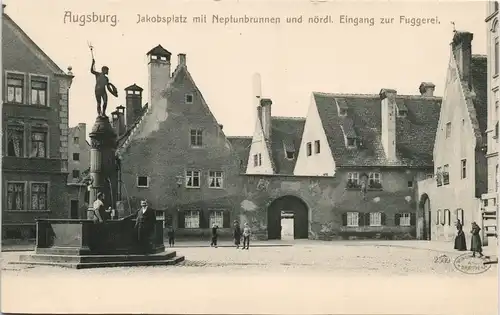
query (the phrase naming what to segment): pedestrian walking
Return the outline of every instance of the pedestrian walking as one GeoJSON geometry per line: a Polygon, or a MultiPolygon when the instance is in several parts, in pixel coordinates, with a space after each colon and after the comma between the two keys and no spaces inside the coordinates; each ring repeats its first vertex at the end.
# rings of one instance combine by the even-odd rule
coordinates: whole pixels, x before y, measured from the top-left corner
{"type": "Polygon", "coordinates": [[[215,224],[212,225],[212,230],[211,245],[209,246],[217,248],[217,244],[218,232],[218,226],[215,224]]]}
{"type": "Polygon", "coordinates": [[[236,249],[239,249],[241,240],[242,234],[241,228],[238,221],[236,220],[235,219],[233,226],[234,226],[233,230],[233,234],[234,244],[236,245],[236,249]]]}
{"type": "Polygon", "coordinates": [[[476,252],[479,253],[479,257],[483,257],[481,239],[479,233],[481,229],[479,227],[476,223],[477,222],[472,222],[472,226],[471,233],[472,234],[471,241],[471,245],[472,257],[475,257],[476,252]]]}
{"type": "Polygon", "coordinates": [[[251,230],[248,223],[245,223],[243,230],[243,245],[242,249],[249,249],[249,244],[251,232],[251,230]]]}
{"type": "Polygon", "coordinates": [[[456,226],[458,233],[457,231],[457,235],[455,238],[455,242],[454,249],[455,249],[459,251],[466,251],[467,249],[465,235],[464,233],[462,224],[460,220],[458,220],[456,226]]]}
{"type": "Polygon", "coordinates": [[[174,226],[169,226],[167,232],[167,234],[170,248],[175,246],[175,231],[173,227],[174,226]]]}

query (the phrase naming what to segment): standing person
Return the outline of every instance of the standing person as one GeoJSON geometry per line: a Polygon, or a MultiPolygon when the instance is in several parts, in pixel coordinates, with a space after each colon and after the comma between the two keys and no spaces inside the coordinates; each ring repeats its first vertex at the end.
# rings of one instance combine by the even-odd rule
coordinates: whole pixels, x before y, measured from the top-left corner
{"type": "Polygon", "coordinates": [[[479,233],[481,229],[479,227],[476,223],[477,222],[472,222],[472,226],[471,233],[472,234],[471,241],[471,245],[472,257],[475,257],[476,252],[478,252],[480,256],[478,257],[483,257],[481,239],[479,233]]]}
{"type": "Polygon", "coordinates": [[[465,235],[463,230],[463,226],[460,220],[458,220],[456,226],[458,232],[456,237],[455,238],[455,244],[454,249],[458,250],[459,251],[463,251],[467,250],[465,235]]]}
{"type": "Polygon", "coordinates": [[[239,249],[240,244],[241,240],[242,233],[241,228],[238,221],[236,219],[234,222],[233,237],[235,246],[236,244],[236,249],[239,249]]]}
{"type": "Polygon", "coordinates": [[[175,231],[173,227],[174,226],[169,226],[167,233],[169,242],[169,246],[172,247],[175,245],[175,231]]]}
{"type": "Polygon", "coordinates": [[[150,242],[151,236],[154,230],[156,221],[156,216],[155,212],[148,204],[148,200],[141,200],[141,208],[137,212],[126,217],[121,220],[136,218],[136,222],[134,227],[135,231],[136,239],[141,250],[145,252],[148,252],[150,248],[150,242]]]}
{"type": "Polygon", "coordinates": [[[212,225],[211,234],[212,232],[211,245],[209,246],[217,248],[217,244],[218,232],[218,227],[215,223],[212,225]]]}
{"type": "Polygon", "coordinates": [[[244,226],[243,233],[243,245],[242,249],[249,249],[249,244],[251,232],[251,230],[248,223],[246,222],[244,226]]]}
{"type": "Polygon", "coordinates": [[[94,222],[98,222],[100,223],[104,222],[107,218],[107,215],[106,210],[104,204],[104,200],[105,196],[103,192],[98,192],[96,198],[97,198],[94,202],[93,204],[94,222]]]}

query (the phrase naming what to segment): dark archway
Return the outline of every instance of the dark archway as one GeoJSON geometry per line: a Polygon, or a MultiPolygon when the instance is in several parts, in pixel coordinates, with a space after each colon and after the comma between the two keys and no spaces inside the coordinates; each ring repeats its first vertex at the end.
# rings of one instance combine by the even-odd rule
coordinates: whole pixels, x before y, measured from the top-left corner
{"type": "Polygon", "coordinates": [[[281,220],[282,212],[293,213],[294,221],[294,239],[307,239],[309,232],[309,223],[308,208],[303,200],[295,196],[288,195],[276,199],[268,206],[267,215],[267,229],[268,239],[281,239],[281,220]]]}
{"type": "Polygon", "coordinates": [[[430,199],[427,194],[424,193],[420,198],[419,207],[419,209],[424,219],[423,222],[423,239],[426,240],[431,240],[431,226],[432,216],[430,204],[430,199]]]}

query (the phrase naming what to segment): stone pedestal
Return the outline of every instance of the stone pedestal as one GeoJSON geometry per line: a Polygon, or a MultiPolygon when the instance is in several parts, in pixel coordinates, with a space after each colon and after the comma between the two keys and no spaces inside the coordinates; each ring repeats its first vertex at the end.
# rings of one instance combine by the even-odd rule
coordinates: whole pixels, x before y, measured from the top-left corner
{"type": "Polygon", "coordinates": [[[38,219],[37,224],[36,248],[34,253],[21,255],[19,260],[10,264],[36,265],[45,265],[80,269],[87,268],[134,266],[173,265],[185,260],[183,256],[177,256],[176,251],[165,251],[163,240],[163,221],[157,221],[151,240],[150,247],[146,252],[139,245],[134,237],[134,220],[115,220],[102,223],[95,223],[91,220],[80,220],[38,219]]]}
{"type": "Polygon", "coordinates": [[[116,209],[118,183],[117,185],[118,173],[115,153],[117,146],[117,137],[107,117],[102,117],[98,116],[90,134],[91,145],[90,168],[90,175],[91,179],[89,199],[89,210],[87,216],[88,219],[93,219],[93,204],[97,197],[97,193],[102,192],[105,196],[104,203],[106,208],[111,207],[116,209]]]}

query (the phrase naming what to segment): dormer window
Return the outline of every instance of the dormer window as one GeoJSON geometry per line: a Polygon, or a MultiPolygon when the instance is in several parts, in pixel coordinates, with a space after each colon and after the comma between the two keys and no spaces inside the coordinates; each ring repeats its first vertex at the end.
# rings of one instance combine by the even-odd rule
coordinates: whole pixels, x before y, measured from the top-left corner
{"type": "Polygon", "coordinates": [[[396,100],[396,105],[397,117],[406,117],[408,114],[408,109],[405,104],[404,100],[396,100]]]}
{"type": "Polygon", "coordinates": [[[347,138],[347,147],[351,148],[355,148],[357,146],[357,142],[355,138],[347,138]]]}
{"type": "Polygon", "coordinates": [[[347,116],[348,111],[347,113],[348,108],[347,103],[345,99],[335,99],[335,102],[337,106],[338,114],[339,116],[343,117],[347,116]]]}
{"type": "Polygon", "coordinates": [[[293,160],[295,157],[295,152],[296,152],[294,144],[292,141],[283,140],[283,146],[285,153],[285,155],[286,159],[291,160],[293,160]]]}

